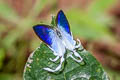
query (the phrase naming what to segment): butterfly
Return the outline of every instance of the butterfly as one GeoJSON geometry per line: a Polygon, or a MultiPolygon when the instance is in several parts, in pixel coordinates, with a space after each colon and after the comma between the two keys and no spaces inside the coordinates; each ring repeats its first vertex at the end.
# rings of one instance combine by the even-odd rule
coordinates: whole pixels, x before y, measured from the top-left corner
{"type": "Polygon", "coordinates": [[[78,48],[80,48],[81,44],[79,39],[77,39],[78,43],[77,45],[77,43],[73,38],[73,36],[70,30],[70,26],[66,17],[63,11],[61,10],[60,10],[57,15],[56,20],[56,27],[54,27],[54,28],[48,25],[42,24],[40,24],[33,26],[33,29],[37,36],[53,51],[53,54],[57,57],[54,59],[50,58],[50,61],[55,62],[58,60],[60,60],[60,62],[58,66],[57,65],[56,69],[47,68],[43,68],[43,69],[48,71],[51,72],[55,72],[60,70],[62,66],[62,65],[65,60],[64,56],[66,52],[66,50],[69,50],[70,52],[69,58],[70,57],[75,61],[79,63],[84,59],[76,52],[77,47],[78,48]],[[76,59],[74,56],[78,57],[80,59],[76,59]]]}

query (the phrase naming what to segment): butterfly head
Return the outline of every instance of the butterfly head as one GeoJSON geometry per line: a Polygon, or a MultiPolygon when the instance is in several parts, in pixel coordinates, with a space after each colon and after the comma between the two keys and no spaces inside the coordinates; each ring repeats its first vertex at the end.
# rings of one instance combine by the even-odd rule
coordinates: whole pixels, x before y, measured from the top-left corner
{"type": "Polygon", "coordinates": [[[59,38],[62,39],[62,32],[61,34],[60,30],[56,29],[56,33],[59,38]]]}

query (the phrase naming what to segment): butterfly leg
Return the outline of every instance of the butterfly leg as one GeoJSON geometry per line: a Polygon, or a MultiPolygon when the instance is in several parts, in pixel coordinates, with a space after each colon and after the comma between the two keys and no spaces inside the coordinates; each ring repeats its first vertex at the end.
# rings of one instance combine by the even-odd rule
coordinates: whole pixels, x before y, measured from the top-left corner
{"type": "Polygon", "coordinates": [[[71,53],[69,56],[70,57],[75,61],[78,62],[80,62],[80,61],[73,57],[71,53]]]}
{"type": "Polygon", "coordinates": [[[78,43],[79,44],[75,45],[75,50],[76,48],[79,49],[81,51],[85,50],[84,49],[82,45],[81,44],[80,40],[78,39],[77,38],[78,43]]]}
{"type": "Polygon", "coordinates": [[[79,63],[80,62],[83,60],[81,56],[75,51],[73,51],[73,53],[72,51],[68,57],[70,57],[75,61],[79,63]],[[78,56],[79,60],[73,57],[72,54],[74,54],[77,58],[78,56]]]}
{"type": "Polygon", "coordinates": [[[63,55],[60,59],[60,63],[57,68],[53,70],[54,69],[46,68],[42,68],[45,70],[51,72],[55,72],[61,69],[62,65],[63,61],[64,63],[64,59],[63,55]]]}
{"type": "Polygon", "coordinates": [[[80,62],[84,59],[78,54],[80,53],[78,53],[74,50],[73,52],[75,56],[79,58],[80,59],[76,61],[79,62],[80,62]]]}
{"type": "Polygon", "coordinates": [[[61,57],[58,55],[57,54],[52,48],[48,46],[53,52],[54,55],[57,56],[55,59],[50,58],[50,61],[55,62],[61,57]]]}
{"type": "Polygon", "coordinates": [[[79,48],[81,45],[81,43],[79,39],[77,38],[78,43],[75,47],[75,48],[79,48]]]}
{"type": "Polygon", "coordinates": [[[50,59],[52,62],[56,62],[60,57],[58,56],[54,59],[50,58],[50,59]]]}

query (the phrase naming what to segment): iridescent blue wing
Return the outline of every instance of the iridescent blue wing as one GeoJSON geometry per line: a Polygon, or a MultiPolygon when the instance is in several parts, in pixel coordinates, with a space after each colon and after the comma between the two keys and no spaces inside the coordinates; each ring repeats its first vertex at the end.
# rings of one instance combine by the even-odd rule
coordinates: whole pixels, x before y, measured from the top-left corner
{"type": "Polygon", "coordinates": [[[64,37],[65,38],[73,45],[75,45],[75,40],[74,42],[73,37],[71,33],[69,24],[67,19],[63,11],[61,10],[60,10],[57,15],[56,22],[58,28],[62,33],[62,34],[64,37]]]}
{"type": "Polygon", "coordinates": [[[46,25],[37,25],[33,27],[34,30],[38,37],[51,48],[53,48],[51,49],[57,53],[59,53],[62,48],[64,48],[61,43],[61,40],[57,37],[56,33],[50,26],[46,25]]]}
{"type": "Polygon", "coordinates": [[[54,34],[54,30],[52,29],[47,25],[37,25],[33,27],[34,30],[38,37],[44,42],[48,45],[51,46],[52,44],[52,39],[53,39],[51,35],[52,34],[54,34]]]}
{"type": "Polygon", "coordinates": [[[57,15],[56,22],[58,28],[65,31],[70,35],[71,35],[70,27],[67,19],[63,11],[61,10],[60,10],[57,15]]]}

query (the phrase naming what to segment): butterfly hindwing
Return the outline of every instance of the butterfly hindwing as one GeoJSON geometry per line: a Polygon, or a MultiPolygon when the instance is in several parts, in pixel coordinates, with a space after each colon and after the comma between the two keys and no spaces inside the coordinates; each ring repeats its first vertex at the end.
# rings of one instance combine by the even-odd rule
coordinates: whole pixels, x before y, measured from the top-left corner
{"type": "Polygon", "coordinates": [[[71,33],[68,21],[63,11],[61,10],[60,10],[57,15],[56,22],[58,28],[65,31],[70,35],[71,35],[71,33]]]}

